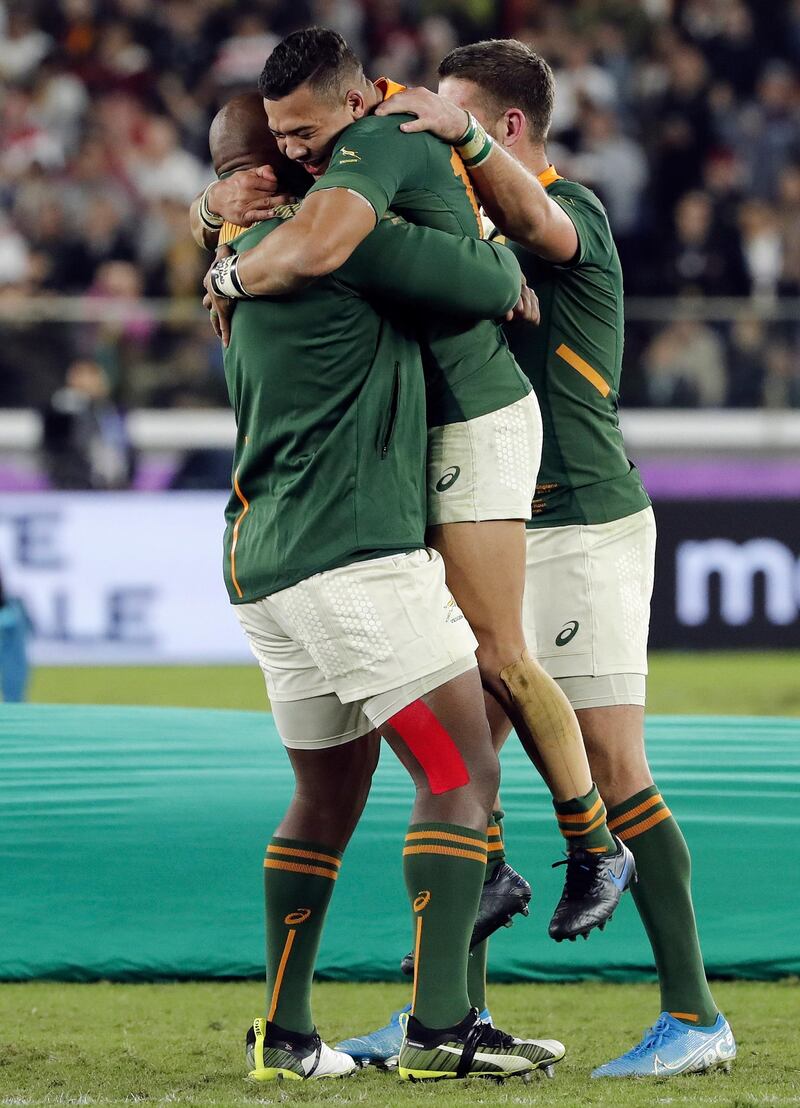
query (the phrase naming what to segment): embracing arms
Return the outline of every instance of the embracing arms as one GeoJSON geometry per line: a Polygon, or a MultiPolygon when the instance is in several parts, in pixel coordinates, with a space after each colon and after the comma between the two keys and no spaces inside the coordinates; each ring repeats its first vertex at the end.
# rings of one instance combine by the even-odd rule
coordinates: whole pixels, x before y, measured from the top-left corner
{"type": "Polygon", "coordinates": [[[454,145],[462,156],[484,209],[495,224],[505,235],[547,261],[566,265],[578,251],[578,234],[567,213],[550,197],[535,176],[501,146],[489,138],[484,145],[481,140],[482,129],[470,136],[473,118],[461,108],[427,89],[417,88],[398,93],[378,106],[375,114],[384,115],[412,113],[418,118],[399,126],[406,134],[425,130],[454,145]],[[475,163],[466,155],[475,150],[475,163]]]}

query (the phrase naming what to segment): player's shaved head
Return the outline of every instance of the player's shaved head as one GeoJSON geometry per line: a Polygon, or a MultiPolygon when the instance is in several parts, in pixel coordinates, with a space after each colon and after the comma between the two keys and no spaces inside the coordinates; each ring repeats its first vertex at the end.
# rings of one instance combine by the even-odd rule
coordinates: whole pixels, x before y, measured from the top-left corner
{"type": "Polygon", "coordinates": [[[214,168],[218,176],[227,175],[242,170],[267,165],[273,169],[281,185],[294,195],[301,195],[308,189],[308,176],[282,154],[269,128],[262,99],[257,91],[236,95],[224,104],[212,121],[209,132],[209,147],[214,168]]]}

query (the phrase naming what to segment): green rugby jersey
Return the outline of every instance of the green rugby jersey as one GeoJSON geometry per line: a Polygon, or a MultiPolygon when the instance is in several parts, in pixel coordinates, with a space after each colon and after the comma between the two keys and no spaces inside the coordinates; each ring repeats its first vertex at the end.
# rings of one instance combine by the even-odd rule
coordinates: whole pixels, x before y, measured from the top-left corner
{"type": "MultiPolygon", "coordinates": [[[[480,212],[468,174],[455,150],[426,132],[406,134],[399,130],[400,124],[412,116],[381,117],[369,115],[351,124],[338,139],[327,171],[309,192],[339,187],[356,192],[371,204],[379,220],[389,208],[410,222],[454,234],[482,237],[480,212]]],[[[491,413],[526,396],[531,387],[511,355],[500,327],[485,320],[471,328],[448,328],[430,336],[434,344],[426,361],[430,425],[458,422],[491,413]]],[[[382,78],[376,84],[386,97],[403,88],[382,78]]],[[[459,276],[440,265],[439,278],[443,283],[459,276]]]]}
{"type": "MultiPolygon", "coordinates": [[[[622,270],[604,208],[596,196],[584,186],[560,177],[552,166],[538,177],[548,194],[566,211],[576,228],[580,247],[575,259],[566,265],[555,265],[540,258],[513,242],[506,243],[517,256],[530,287],[538,294],[542,319],[538,327],[515,323],[505,327],[509,343],[517,361],[530,380],[540,404],[544,430],[543,455],[529,528],[609,522],[646,508],[650,502],[636,467],[627,458],[618,419],[618,397],[623,349],[624,318],[622,270]]],[[[495,235],[495,241],[506,242],[504,237],[495,235]]]]}
{"type": "MultiPolygon", "coordinates": [[[[225,512],[224,575],[231,602],[245,603],[284,589],[318,572],[359,560],[423,547],[426,521],[425,476],[426,439],[424,378],[414,315],[425,309],[473,316],[502,314],[518,297],[520,274],[515,257],[501,246],[384,219],[337,272],[292,295],[238,301],[232,320],[231,342],[224,353],[226,381],[237,424],[232,493],[225,512]],[[381,315],[364,297],[381,298],[381,315]],[[439,278],[443,269],[457,275],[446,283],[439,278]],[[405,321],[399,308],[410,305],[405,321]]],[[[252,248],[282,222],[275,218],[241,233],[230,245],[238,252],[252,248]]]]}

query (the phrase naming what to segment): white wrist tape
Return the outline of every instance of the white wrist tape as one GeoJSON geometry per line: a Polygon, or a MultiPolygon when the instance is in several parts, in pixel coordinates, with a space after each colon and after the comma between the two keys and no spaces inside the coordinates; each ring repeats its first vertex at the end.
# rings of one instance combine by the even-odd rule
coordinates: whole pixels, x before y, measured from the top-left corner
{"type": "Polygon", "coordinates": [[[237,271],[239,260],[239,255],[233,255],[221,259],[214,264],[210,272],[210,280],[213,290],[217,295],[232,299],[247,298],[252,298],[242,284],[237,271]]]}
{"type": "Polygon", "coordinates": [[[211,231],[216,231],[221,227],[224,221],[223,217],[211,211],[208,204],[208,197],[210,189],[218,182],[212,181],[206,188],[201,196],[199,208],[199,216],[204,226],[211,231]]]}

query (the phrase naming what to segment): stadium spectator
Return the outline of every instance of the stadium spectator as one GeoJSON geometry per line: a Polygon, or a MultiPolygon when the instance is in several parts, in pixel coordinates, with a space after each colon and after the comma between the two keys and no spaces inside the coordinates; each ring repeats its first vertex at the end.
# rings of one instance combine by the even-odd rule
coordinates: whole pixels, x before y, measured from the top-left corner
{"type": "Polygon", "coordinates": [[[731,347],[728,370],[728,390],[726,404],[732,407],[759,407],[763,402],[765,371],[763,353],[766,343],[766,336],[764,324],[756,316],[747,316],[737,320],[733,325],[731,347]]]}
{"type": "Polygon", "coordinates": [[[29,674],[29,668],[27,655],[28,617],[20,601],[6,593],[2,579],[0,577],[0,690],[2,702],[13,703],[25,700],[29,674]]]}
{"type": "Polygon", "coordinates": [[[780,232],[783,249],[783,260],[781,278],[781,292],[786,295],[797,296],[800,292],[800,163],[793,163],[784,169],[779,182],[779,197],[778,218],[780,222],[780,232]]]}
{"type": "Polygon", "coordinates": [[[123,415],[110,399],[110,387],[105,371],[98,363],[82,359],[71,364],[66,373],[64,386],[55,393],[43,415],[43,451],[46,470],[53,487],[61,489],[83,489],[106,490],[129,487],[133,472],[133,453],[129,441],[123,415]]]}
{"type": "Polygon", "coordinates": [[[656,335],[644,355],[644,359],[649,385],[651,403],[657,407],[719,407],[724,403],[726,388],[726,377],[722,341],[711,328],[694,320],[680,320],[671,324],[656,335]]]}
{"type": "MultiPolygon", "coordinates": [[[[664,296],[696,289],[707,295],[798,295],[800,291],[800,80],[800,2],[796,0],[626,0],[606,6],[587,0],[556,5],[534,0],[435,0],[412,4],[396,0],[254,0],[249,6],[219,0],[5,0],[0,7],[0,224],[9,219],[15,231],[0,230],[0,270],[16,257],[21,272],[12,283],[33,293],[84,294],[97,287],[97,270],[109,262],[124,262],[136,270],[143,295],[183,298],[194,291],[195,269],[176,211],[209,180],[205,139],[210,118],[233,91],[250,86],[276,39],[299,25],[319,22],[337,28],[370,59],[370,69],[413,83],[430,83],[438,59],[457,43],[498,34],[516,34],[551,60],[559,82],[551,150],[554,162],[602,192],[622,252],[628,294],[664,296]]],[[[52,380],[11,385],[5,371],[0,377],[0,408],[52,389],[52,380]]],[[[147,349],[130,373],[161,363],[160,351],[147,349]]],[[[796,354],[792,339],[775,356],[776,365],[796,354]]],[[[125,385],[147,403],[147,388],[125,385]]],[[[734,347],[724,346],[733,373],[734,347]]],[[[769,327],[766,343],[779,340],[769,327]]]]}
{"type": "Polygon", "coordinates": [[[698,190],[684,195],[675,208],[675,230],[666,243],[660,271],[666,290],[676,295],[699,294],[707,296],[745,295],[749,290],[740,244],[731,228],[715,224],[712,202],[708,194],[698,190]]]}

